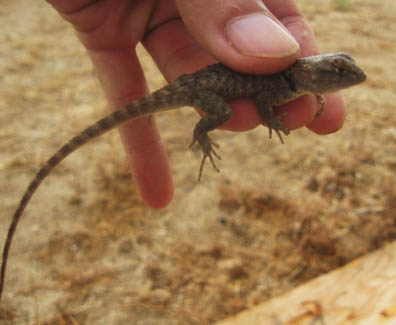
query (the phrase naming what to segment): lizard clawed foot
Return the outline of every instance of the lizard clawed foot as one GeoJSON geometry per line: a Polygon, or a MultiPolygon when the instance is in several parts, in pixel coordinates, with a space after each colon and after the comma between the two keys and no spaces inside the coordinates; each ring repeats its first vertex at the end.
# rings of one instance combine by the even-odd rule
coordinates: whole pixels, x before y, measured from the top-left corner
{"type": "Polygon", "coordinates": [[[316,118],[317,118],[322,115],[322,114],[325,110],[326,106],[326,100],[324,96],[320,94],[317,94],[316,96],[319,106],[320,106],[318,111],[316,112],[315,117],[316,118]]]}
{"type": "Polygon", "coordinates": [[[283,112],[280,116],[276,116],[275,114],[272,114],[265,119],[269,129],[269,137],[271,140],[272,136],[272,131],[273,129],[276,133],[282,144],[284,144],[283,138],[282,137],[282,133],[287,136],[290,132],[288,128],[281,120],[281,118],[287,114],[287,112],[283,112]]]}
{"type": "Polygon", "coordinates": [[[271,140],[272,136],[272,131],[273,129],[276,133],[282,144],[284,144],[283,138],[282,137],[282,133],[287,136],[290,132],[288,128],[278,119],[276,120],[271,121],[271,123],[268,123],[269,131],[269,137],[271,140]]]}
{"type": "Polygon", "coordinates": [[[215,163],[214,158],[221,160],[221,158],[219,154],[215,151],[214,147],[219,148],[219,145],[211,140],[208,136],[207,134],[199,134],[201,135],[194,136],[194,138],[192,142],[189,147],[191,148],[194,144],[196,142],[198,142],[201,148],[203,153],[203,157],[201,163],[199,171],[198,181],[200,181],[203,172],[203,168],[206,160],[208,157],[214,169],[218,172],[221,172],[215,163]]]}

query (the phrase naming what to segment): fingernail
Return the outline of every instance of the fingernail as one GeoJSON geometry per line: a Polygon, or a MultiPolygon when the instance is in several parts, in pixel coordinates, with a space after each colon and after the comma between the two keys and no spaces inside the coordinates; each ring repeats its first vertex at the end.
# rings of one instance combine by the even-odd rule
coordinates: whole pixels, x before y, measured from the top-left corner
{"type": "Polygon", "coordinates": [[[237,51],[243,55],[265,58],[280,58],[292,55],[299,51],[299,46],[296,40],[282,27],[268,16],[263,14],[254,14],[235,18],[227,25],[225,31],[230,42],[237,51]]]}

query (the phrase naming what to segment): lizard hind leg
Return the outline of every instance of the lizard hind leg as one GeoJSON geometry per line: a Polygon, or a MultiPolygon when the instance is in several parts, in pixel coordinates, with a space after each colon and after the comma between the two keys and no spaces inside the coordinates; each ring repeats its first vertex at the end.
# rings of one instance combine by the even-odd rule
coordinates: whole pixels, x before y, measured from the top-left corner
{"type": "MultiPolygon", "coordinates": [[[[284,143],[282,136],[282,134],[287,135],[291,132],[288,128],[281,120],[282,115],[278,117],[274,112],[272,106],[268,101],[268,97],[265,93],[257,95],[256,102],[260,114],[264,120],[267,124],[269,129],[269,138],[273,137],[272,136],[272,131],[274,130],[280,139],[281,143],[284,143]]],[[[283,113],[284,116],[287,113],[283,113]]]]}
{"type": "Polygon", "coordinates": [[[272,116],[268,117],[267,115],[266,123],[267,121],[269,132],[269,137],[271,140],[272,136],[272,131],[274,130],[278,137],[281,143],[284,144],[284,141],[282,137],[282,133],[286,135],[290,133],[289,129],[286,127],[280,119],[281,119],[283,115],[286,115],[286,112],[285,112],[279,116],[279,117],[274,114],[271,108],[270,112],[272,113],[268,114],[272,116]]]}
{"type": "Polygon", "coordinates": [[[203,151],[203,156],[200,167],[199,172],[198,180],[200,180],[202,175],[205,162],[208,157],[214,169],[218,172],[220,171],[215,162],[215,158],[221,160],[220,155],[216,152],[215,148],[219,148],[219,145],[212,141],[208,135],[209,132],[224,124],[228,120],[230,119],[232,112],[229,106],[225,101],[225,100],[215,93],[208,91],[201,91],[195,95],[191,105],[198,108],[207,113],[197,124],[194,130],[192,143],[190,145],[191,148],[197,141],[203,151]]]}

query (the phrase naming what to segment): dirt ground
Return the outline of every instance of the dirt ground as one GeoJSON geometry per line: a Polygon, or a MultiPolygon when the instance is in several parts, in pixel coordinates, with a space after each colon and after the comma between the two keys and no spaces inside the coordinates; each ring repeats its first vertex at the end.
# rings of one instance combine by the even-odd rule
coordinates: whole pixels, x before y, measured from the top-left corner
{"type": "MultiPolygon", "coordinates": [[[[244,133],[214,132],[213,136],[222,146],[221,175],[206,167],[204,179],[198,184],[196,178],[201,156],[199,150],[188,151],[191,129],[198,119],[192,108],[161,114],[158,118],[171,160],[176,186],[174,202],[166,209],[158,211],[147,208],[141,201],[128,171],[117,132],[111,132],[83,148],[68,159],[43,184],[27,210],[17,232],[11,254],[0,320],[2,324],[211,324],[280,294],[369,252],[396,238],[396,193],[395,186],[396,158],[396,2],[392,0],[327,0],[317,1],[300,0],[300,5],[316,33],[324,52],[345,51],[352,55],[367,72],[368,79],[364,84],[346,91],[349,113],[343,130],[328,136],[318,136],[304,129],[292,132],[284,145],[268,140],[265,127],[244,133]]],[[[4,240],[11,216],[23,191],[39,166],[62,144],[80,130],[108,112],[102,91],[90,63],[71,30],[44,1],[6,1],[0,3],[0,243],[4,240]]],[[[141,52],[152,90],[162,86],[164,81],[146,54],[141,52]]]]}

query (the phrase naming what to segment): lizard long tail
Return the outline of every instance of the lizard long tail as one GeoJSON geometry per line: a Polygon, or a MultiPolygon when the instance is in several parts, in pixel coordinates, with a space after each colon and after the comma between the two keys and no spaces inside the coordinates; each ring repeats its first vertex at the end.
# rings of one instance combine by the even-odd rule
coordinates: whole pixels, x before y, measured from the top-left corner
{"type": "Polygon", "coordinates": [[[173,109],[181,105],[180,100],[180,91],[175,90],[174,85],[169,85],[128,105],[122,109],[114,112],[100,120],[80,133],[65,144],[51,157],[47,161],[39,170],[27,188],[14,214],[10,225],[8,231],[5,244],[3,248],[1,269],[0,274],[0,302],[2,296],[4,285],[8,257],[13,237],[23,212],[39,186],[49,173],[65,158],[80,147],[94,138],[99,136],[129,120],[149,115],[155,112],[163,111],[173,109]]]}

